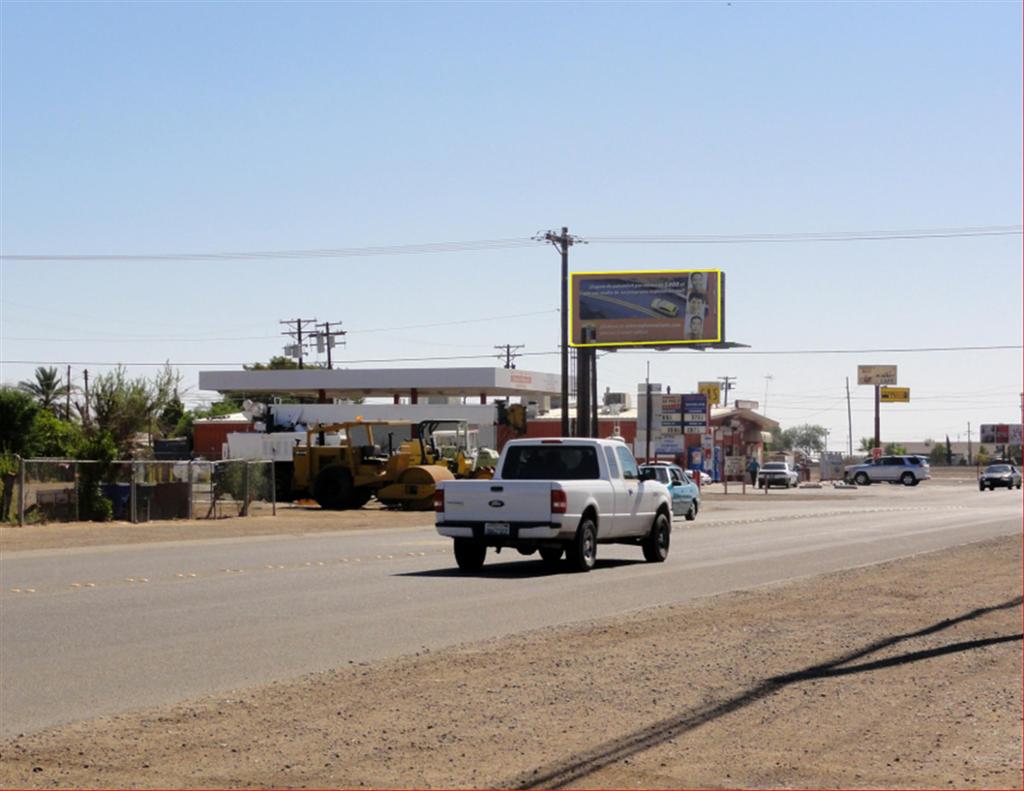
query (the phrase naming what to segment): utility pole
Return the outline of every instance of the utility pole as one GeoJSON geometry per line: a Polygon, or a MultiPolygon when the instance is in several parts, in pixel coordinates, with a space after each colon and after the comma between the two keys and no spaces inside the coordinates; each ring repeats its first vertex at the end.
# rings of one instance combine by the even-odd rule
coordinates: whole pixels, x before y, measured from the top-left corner
{"type": "MultiPolygon", "coordinates": [[[[331,330],[332,322],[325,322],[316,325],[317,329],[321,331],[316,334],[318,352],[323,352],[326,348],[327,362],[327,366],[329,370],[333,368],[332,361],[332,350],[336,344],[335,337],[347,335],[346,331],[340,330],[331,330]]],[[[335,325],[341,325],[340,321],[332,323],[335,325]]],[[[345,345],[344,340],[341,345],[345,345]]]]}
{"type": "Polygon", "coordinates": [[[969,421],[967,424],[968,458],[968,464],[973,464],[973,452],[971,434],[971,425],[969,421]]]}
{"type": "Polygon", "coordinates": [[[650,363],[648,360],[647,364],[646,387],[646,402],[645,409],[646,413],[645,428],[646,445],[645,450],[645,463],[650,461],[650,452],[652,421],[652,393],[650,381],[650,363]]]}
{"type": "Polygon", "coordinates": [[[304,369],[304,359],[305,343],[308,341],[309,331],[305,331],[306,339],[304,340],[303,326],[316,325],[316,319],[299,319],[278,321],[287,327],[282,331],[282,335],[292,338],[296,342],[290,347],[285,347],[285,352],[286,356],[295,357],[298,361],[298,369],[304,369]]]}
{"type": "Polygon", "coordinates": [[[880,433],[880,385],[874,385],[874,408],[875,412],[874,419],[874,447],[881,450],[880,433]]]}
{"type": "Polygon", "coordinates": [[[765,385],[764,404],[762,410],[762,414],[767,417],[768,392],[769,388],[769,382],[773,381],[774,377],[772,374],[763,375],[765,380],[765,385]]]}
{"type": "Polygon", "coordinates": [[[853,455],[853,446],[852,423],[852,413],[849,382],[849,378],[847,375],[846,380],[846,392],[848,412],[848,437],[849,441],[848,448],[848,454],[851,458],[853,455]]]}
{"type": "Polygon", "coordinates": [[[581,240],[569,234],[567,227],[563,226],[560,234],[553,231],[547,231],[534,237],[537,241],[548,241],[559,250],[561,257],[561,351],[561,428],[562,436],[569,436],[569,418],[568,414],[569,400],[569,323],[569,294],[568,255],[569,247],[581,240]]]}
{"type": "MultiPolygon", "coordinates": [[[[514,350],[525,348],[525,344],[519,344],[515,345],[509,344],[497,345],[493,347],[499,350],[505,349],[505,360],[504,369],[515,369],[514,359],[520,355],[515,353],[514,350]]],[[[498,356],[499,360],[502,359],[500,353],[498,356]]]]}
{"type": "Polygon", "coordinates": [[[90,407],[89,384],[89,373],[88,369],[84,369],[84,388],[85,408],[85,412],[83,416],[83,424],[87,426],[90,424],[90,407]]]}
{"type": "Polygon", "coordinates": [[[71,400],[71,366],[67,365],[66,382],[66,396],[65,415],[65,419],[70,422],[71,420],[70,406],[71,400]]]}
{"type": "Polygon", "coordinates": [[[724,391],[723,402],[724,407],[728,407],[729,391],[736,385],[736,377],[724,376],[720,376],[719,379],[723,384],[724,391]]]}

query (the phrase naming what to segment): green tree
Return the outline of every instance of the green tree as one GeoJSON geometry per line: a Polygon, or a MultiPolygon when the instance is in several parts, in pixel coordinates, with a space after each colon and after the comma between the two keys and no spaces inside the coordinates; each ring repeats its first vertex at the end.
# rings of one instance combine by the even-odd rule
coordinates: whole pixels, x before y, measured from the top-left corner
{"type": "Polygon", "coordinates": [[[72,458],[79,454],[85,438],[83,429],[77,424],[58,418],[50,412],[41,410],[36,415],[29,431],[28,444],[33,455],[54,458],[72,458]]]}
{"type": "Polygon", "coordinates": [[[799,450],[809,454],[823,451],[825,447],[825,439],[827,435],[827,429],[821,425],[803,424],[780,431],[773,432],[772,449],[784,451],[799,450]]]}
{"type": "Polygon", "coordinates": [[[32,454],[30,435],[33,424],[40,409],[30,394],[12,387],[0,386],[0,482],[3,486],[0,490],[0,520],[6,521],[9,517],[13,498],[14,485],[18,474],[18,464],[16,456],[28,456],[32,454]]]}
{"type": "MultiPolygon", "coordinates": [[[[271,357],[267,364],[258,362],[242,365],[245,370],[253,371],[274,370],[294,370],[298,369],[298,362],[291,358],[279,355],[276,355],[271,357]]],[[[325,367],[319,363],[304,362],[304,368],[308,369],[313,368],[320,368],[325,367]]]]}
{"type": "Polygon", "coordinates": [[[99,432],[108,432],[121,454],[130,455],[135,434],[148,431],[156,419],[171,402],[176,394],[181,379],[180,375],[168,365],[151,380],[144,377],[129,378],[123,366],[97,377],[90,396],[92,419],[99,432]]]}
{"type": "Polygon", "coordinates": [[[40,367],[36,368],[34,381],[22,381],[18,384],[18,388],[31,396],[42,409],[50,411],[59,416],[65,416],[65,406],[64,401],[71,390],[70,385],[62,380],[55,367],[40,367]]]}

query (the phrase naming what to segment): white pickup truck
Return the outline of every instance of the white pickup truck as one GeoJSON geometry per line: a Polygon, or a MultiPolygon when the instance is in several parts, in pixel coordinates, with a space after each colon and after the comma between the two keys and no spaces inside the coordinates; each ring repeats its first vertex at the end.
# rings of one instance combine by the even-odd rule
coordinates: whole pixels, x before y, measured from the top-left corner
{"type": "Polygon", "coordinates": [[[661,563],[668,555],[671,527],[671,496],[666,486],[641,471],[627,445],[615,440],[560,438],[510,441],[502,450],[493,480],[447,480],[439,483],[435,496],[436,528],[441,535],[453,538],[457,567],[471,572],[482,568],[488,547],[512,547],[527,556],[538,550],[543,561],[555,565],[565,553],[572,568],[585,572],[594,567],[598,543],[622,543],[642,546],[645,560],[661,563]]]}

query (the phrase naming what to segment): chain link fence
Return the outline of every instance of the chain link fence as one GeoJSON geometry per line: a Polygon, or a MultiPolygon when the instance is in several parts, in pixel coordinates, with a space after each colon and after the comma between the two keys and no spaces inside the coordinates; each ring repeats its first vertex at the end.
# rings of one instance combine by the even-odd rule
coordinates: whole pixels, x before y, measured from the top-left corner
{"type": "Polygon", "coordinates": [[[109,463],[66,459],[22,459],[9,499],[8,512],[0,515],[1,521],[16,521],[19,525],[54,522],[95,521],[124,521],[134,523],[162,520],[207,519],[276,514],[274,466],[272,461],[114,461],[109,463]]]}

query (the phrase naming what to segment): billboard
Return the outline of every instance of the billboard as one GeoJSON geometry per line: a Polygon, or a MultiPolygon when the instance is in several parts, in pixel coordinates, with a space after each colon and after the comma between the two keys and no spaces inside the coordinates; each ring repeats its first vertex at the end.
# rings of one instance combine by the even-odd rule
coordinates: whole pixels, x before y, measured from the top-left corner
{"type": "Polygon", "coordinates": [[[576,347],[636,346],[660,346],[714,343],[724,341],[724,315],[723,308],[724,274],[720,270],[705,269],[701,270],[637,271],[574,273],[570,275],[570,345],[576,347]]]}
{"type": "Polygon", "coordinates": [[[1022,435],[1021,424],[982,424],[980,427],[980,442],[984,443],[1006,445],[1021,445],[1021,439],[1022,435]]]}
{"type": "Polygon", "coordinates": [[[897,385],[897,366],[893,365],[859,365],[857,370],[858,372],[858,385],[897,385]]]}

